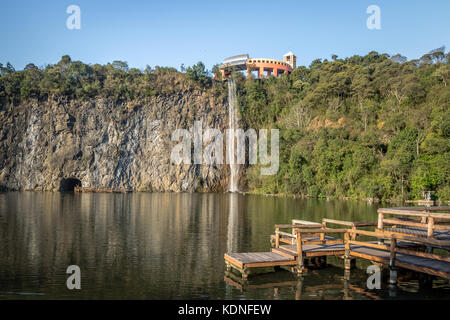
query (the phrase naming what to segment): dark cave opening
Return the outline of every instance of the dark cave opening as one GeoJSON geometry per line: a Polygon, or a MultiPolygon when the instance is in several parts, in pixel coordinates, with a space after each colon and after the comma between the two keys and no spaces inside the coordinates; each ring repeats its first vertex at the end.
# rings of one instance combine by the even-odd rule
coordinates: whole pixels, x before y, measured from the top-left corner
{"type": "Polygon", "coordinates": [[[68,190],[69,192],[71,191],[73,192],[75,187],[81,187],[82,185],[80,180],[75,178],[63,178],[60,183],[60,186],[59,191],[67,192],[68,190]]]}

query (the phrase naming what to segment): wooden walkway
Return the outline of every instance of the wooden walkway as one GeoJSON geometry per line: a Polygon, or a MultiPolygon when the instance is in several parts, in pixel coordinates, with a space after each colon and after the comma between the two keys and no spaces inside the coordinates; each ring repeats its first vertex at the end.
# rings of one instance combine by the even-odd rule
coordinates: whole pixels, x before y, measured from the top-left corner
{"type": "MultiPolygon", "coordinates": [[[[380,240],[388,240],[389,244],[370,242],[364,242],[352,240],[347,236],[345,258],[361,258],[388,265],[391,272],[391,277],[390,282],[394,285],[396,282],[398,268],[403,268],[430,275],[444,278],[450,280],[450,256],[443,256],[432,253],[434,247],[450,247],[450,241],[427,239],[420,237],[414,237],[407,235],[394,234],[357,230],[352,233],[378,238],[380,240]],[[419,247],[432,252],[426,252],[418,250],[419,247]],[[401,243],[407,243],[416,245],[402,246],[401,243]],[[397,242],[399,238],[404,242],[397,242]]],[[[346,262],[345,268],[348,272],[350,268],[346,262]]]]}
{"type": "Polygon", "coordinates": [[[320,266],[326,265],[326,257],[331,255],[344,257],[344,270],[349,274],[353,259],[361,258],[389,266],[391,276],[390,283],[395,284],[397,280],[397,268],[403,268],[434,276],[450,279],[450,257],[433,253],[434,248],[449,250],[450,242],[450,214],[438,212],[443,210],[450,211],[450,207],[426,208],[422,210],[415,208],[399,208],[379,209],[379,218],[377,223],[368,222],[351,222],[328,219],[323,219],[322,223],[297,220],[293,220],[291,225],[275,225],[275,234],[270,237],[273,248],[269,252],[239,253],[228,253],[224,255],[227,271],[234,269],[238,270],[242,275],[242,279],[246,280],[251,268],[291,266],[291,271],[301,274],[305,269],[305,261],[316,258],[316,264],[320,266]],[[358,241],[359,236],[377,238],[370,241],[358,241]],[[329,224],[345,226],[345,229],[330,229],[329,224]],[[360,230],[359,227],[369,227],[376,226],[375,231],[360,230]],[[386,214],[401,215],[398,219],[385,218],[386,214]],[[335,234],[344,234],[344,240],[334,237],[335,234]],[[285,232],[280,229],[291,229],[291,232],[285,232]],[[391,225],[390,229],[385,227],[391,225]]]}
{"type": "MultiPolygon", "coordinates": [[[[443,261],[417,256],[406,254],[397,254],[395,264],[396,266],[417,271],[424,271],[420,268],[426,268],[428,273],[434,275],[443,277],[450,280],[450,261],[443,261]]],[[[360,246],[355,246],[350,249],[350,256],[364,258],[373,261],[380,262],[384,264],[389,264],[390,260],[390,251],[360,246]]]]}

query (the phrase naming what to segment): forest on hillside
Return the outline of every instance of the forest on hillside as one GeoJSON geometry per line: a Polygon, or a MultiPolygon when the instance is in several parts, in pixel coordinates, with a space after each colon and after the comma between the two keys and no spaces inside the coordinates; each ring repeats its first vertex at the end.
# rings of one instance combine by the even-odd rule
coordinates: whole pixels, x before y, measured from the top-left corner
{"type": "MultiPolygon", "coordinates": [[[[248,167],[246,178],[249,190],[256,193],[293,194],[314,197],[329,197],[390,200],[421,199],[424,191],[431,191],[434,198],[445,201],[450,200],[450,55],[440,48],[431,51],[418,59],[409,61],[401,55],[392,56],[371,52],[364,56],[357,56],[341,59],[334,54],[330,60],[316,59],[308,67],[302,66],[278,78],[246,79],[239,73],[234,74],[238,87],[240,111],[246,128],[280,128],[280,169],[275,176],[261,176],[258,166],[248,167]]],[[[42,101],[61,98],[85,100],[101,97],[122,101],[142,99],[153,96],[171,94],[186,90],[206,90],[219,99],[226,97],[226,83],[213,80],[202,62],[187,68],[181,66],[181,72],[171,67],[148,67],[144,70],[129,68],[126,62],[116,61],[103,65],[88,65],[64,56],[58,63],[40,68],[31,63],[22,70],[15,70],[10,63],[0,64],[0,108],[13,107],[30,100],[42,101]]],[[[216,65],[211,73],[218,73],[216,65]]]]}
{"type": "Polygon", "coordinates": [[[280,169],[277,176],[261,176],[255,168],[249,168],[247,176],[249,188],[259,193],[278,193],[307,195],[313,197],[346,197],[362,199],[368,198],[386,200],[423,199],[423,191],[431,191],[435,199],[450,200],[450,56],[442,47],[424,55],[420,59],[408,61],[401,55],[392,56],[371,52],[366,55],[340,59],[335,54],[330,61],[317,59],[307,67],[298,67],[290,75],[277,78],[272,77],[258,81],[240,79],[239,92],[241,112],[249,127],[256,128],[280,128],[280,169]]]}

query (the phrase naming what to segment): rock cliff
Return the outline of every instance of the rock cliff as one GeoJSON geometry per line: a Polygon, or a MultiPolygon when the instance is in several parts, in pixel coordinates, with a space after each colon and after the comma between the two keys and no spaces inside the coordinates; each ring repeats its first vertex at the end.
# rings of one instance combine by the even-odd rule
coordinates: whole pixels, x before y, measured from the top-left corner
{"type": "Polygon", "coordinates": [[[140,101],[121,102],[100,98],[87,101],[51,99],[45,102],[32,101],[15,106],[0,106],[0,188],[12,190],[46,190],[55,191],[70,188],[70,182],[81,183],[81,187],[127,189],[142,191],[172,191],[176,192],[217,191],[228,190],[228,165],[174,165],[170,158],[170,153],[176,142],[171,142],[171,133],[178,128],[191,128],[195,120],[202,120],[204,128],[215,128],[224,132],[228,122],[226,98],[216,98],[209,91],[190,90],[182,92],[156,96],[140,101]]]}

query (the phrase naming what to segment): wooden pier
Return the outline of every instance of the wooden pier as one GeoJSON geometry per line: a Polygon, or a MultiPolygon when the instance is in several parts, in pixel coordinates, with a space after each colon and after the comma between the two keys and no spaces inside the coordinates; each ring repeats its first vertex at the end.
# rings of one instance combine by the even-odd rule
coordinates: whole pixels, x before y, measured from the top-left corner
{"type": "Polygon", "coordinates": [[[234,268],[240,272],[244,281],[249,277],[250,269],[265,267],[291,267],[291,271],[301,275],[306,269],[305,264],[322,267],[326,266],[326,257],[331,255],[343,257],[345,274],[348,278],[355,258],[364,259],[389,267],[390,273],[390,284],[395,285],[397,281],[397,272],[398,268],[406,269],[432,276],[439,277],[450,280],[450,227],[450,207],[408,207],[400,208],[378,209],[378,222],[352,222],[329,219],[323,219],[321,223],[293,219],[292,224],[284,224],[275,225],[275,234],[270,237],[272,248],[270,252],[239,253],[225,253],[224,258],[228,273],[234,268]],[[373,231],[358,229],[361,227],[375,227],[373,231]],[[329,224],[344,226],[346,228],[330,228],[329,224]],[[435,253],[433,249],[440,249],[444,254],[435,253]],[[396,218],[387,218],[388,215],[400,216],[396,218]],[[290,228],[291,232],[281,231],[290,228]],[[363,241],[358,238],[367,238],[363,241]]]}

